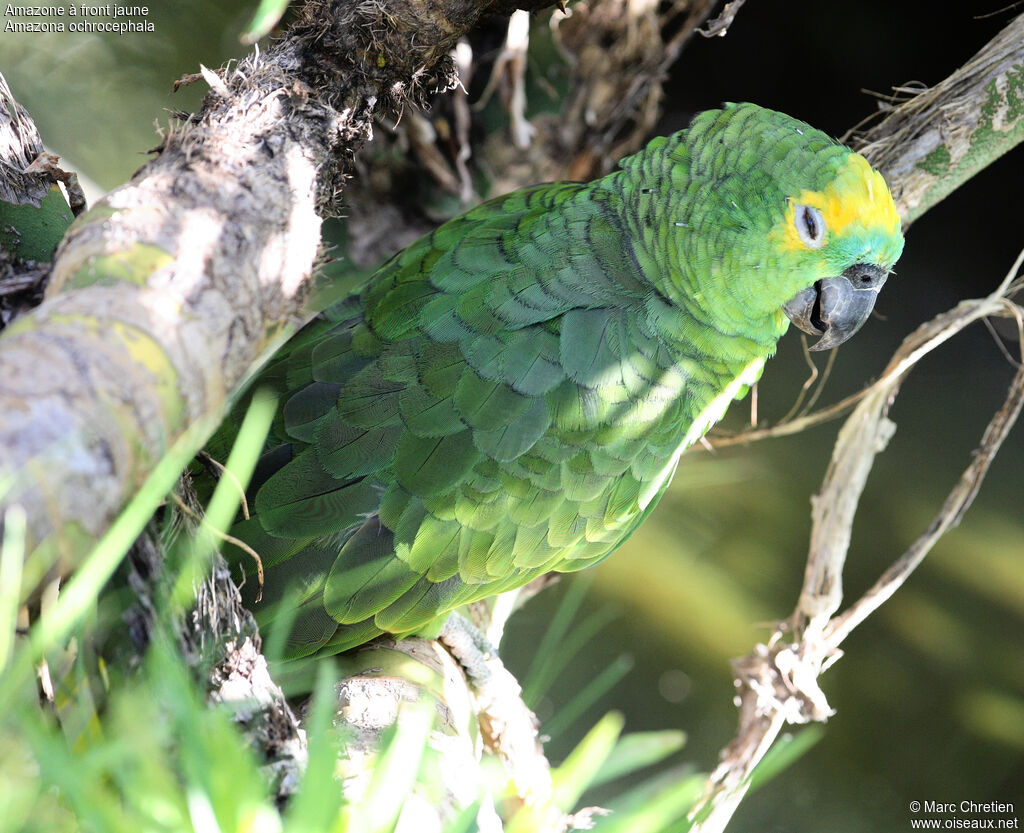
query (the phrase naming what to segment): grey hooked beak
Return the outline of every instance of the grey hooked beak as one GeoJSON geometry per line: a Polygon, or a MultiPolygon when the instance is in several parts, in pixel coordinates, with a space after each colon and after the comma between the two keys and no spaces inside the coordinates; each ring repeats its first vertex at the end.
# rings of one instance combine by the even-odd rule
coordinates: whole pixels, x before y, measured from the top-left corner
{"type": "Polygon", "coordinates": [[[815,352],[830,349],[846,341],[859,330],[872,311],[879,291],[885,282],[889,272],[873,264],[857,264],[848,268],[839,276],[819,280],[812,286],[802,291],[784,305],[782,309],[790,320],[806,333],[823,337],[809,349],[815,352]]]}

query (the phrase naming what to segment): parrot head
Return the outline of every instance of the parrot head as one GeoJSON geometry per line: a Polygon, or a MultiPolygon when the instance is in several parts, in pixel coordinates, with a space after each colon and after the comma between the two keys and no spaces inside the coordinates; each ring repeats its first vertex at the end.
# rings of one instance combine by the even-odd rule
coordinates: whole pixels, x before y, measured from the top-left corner
{"type": "Polygon", "coordinates": [[[795,295],[781,307],[786,316],[804,332],[822,337],[810,350],[824,350],[837,346],[855,334],[872,311],[878,294],[903,247],[899,218],[885,180],[858,154],[849,152],[821,191],[806,189],[787,199],[787,211],[770,236],[773,244],[793,253],[795,259],[809,263],[811,271],[822,271],[824,275],[795,295]]]}
{"type": "Polygon", "coordinates": [[[811,350],[831,349],[852,336],[870,315],[879,291],[904,248],[900,220],[885,180],[863,157],[798,119],[745,102],[698,115],[669,154],[686,174],[685,195],[673,210],[684,217],[675,261],[679,266],[675,297],[687,296],[731,321],[735,334],[761,333],[766,320],[771,340],[781,336],[790,321],[809,334],[821,337],[811,350]]]}

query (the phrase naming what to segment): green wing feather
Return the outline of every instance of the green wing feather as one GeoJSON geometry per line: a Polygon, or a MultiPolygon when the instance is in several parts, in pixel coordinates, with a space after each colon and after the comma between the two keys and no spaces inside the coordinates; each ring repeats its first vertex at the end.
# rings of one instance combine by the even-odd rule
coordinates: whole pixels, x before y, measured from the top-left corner
{"type": "Polygon", "coordinates": [[[638,486],[619,485],[632,455],[590,461],[587,438],[628,404],[629,391],[647,388],[658,358],[627,347],[627,311],[639,308],[645,295],[615,219],[592,185],[565,183],[541,186],[488,203],[438,229],[381,268],[362,293],[352,318],[330,309],[271,370],[284,398],[278,447],[267,453],[283,463],[257,486],[253,518],[234,529],[244,539],[287,557],[266,559],[266,584],[280,586],[300,580],[306,589],[300,622],[293,628],[290,647],[294,654],[347,647],[381,631],[406,632],[423,628],[453,607],[521,584],[543,573],[607,555],[626,535],[637,512],[638,486]]]}

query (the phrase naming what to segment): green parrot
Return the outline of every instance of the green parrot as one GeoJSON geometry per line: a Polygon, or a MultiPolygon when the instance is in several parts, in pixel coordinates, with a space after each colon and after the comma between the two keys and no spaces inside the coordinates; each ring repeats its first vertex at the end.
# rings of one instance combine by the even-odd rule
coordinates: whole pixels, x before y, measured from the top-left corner
{"type": "Polygon", "coordinates": [[[263,622],[283,613],[282,598],[293,604],[288,651],[292,657],[344,651],[382,634],[434,634],[455,607],[518,587],[549,571],[571,572],[599,562],[626,541],[658,503],[682,454],[757,380],[790,321],[822,339],[812,349],[833,348],[860,328],[904,245],[899,218],[884,180],[862,157],[798,120],[745,102],[702,113],[685,130],[654,140],[609,175],[588,183],[550,182],[491,200],[440,226],[380,267],[359,292],[329,308],[297,335],[256,381],[276,389],[284,402],[252,487],[251,516],[230,530],[258,552],[264,563],[263,622]]]}

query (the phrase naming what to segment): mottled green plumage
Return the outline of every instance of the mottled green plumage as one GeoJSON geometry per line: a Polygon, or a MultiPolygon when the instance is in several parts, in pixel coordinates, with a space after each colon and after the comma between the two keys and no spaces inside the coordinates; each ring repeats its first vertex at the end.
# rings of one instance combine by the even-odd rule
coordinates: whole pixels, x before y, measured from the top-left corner
{"type": "Polygon", "coordinates": [[[264,373],[284,397],[274,440],[260,468],[251,518],[231,530],[260,552],[266,569],[264,600],[255,608],[275,615],[275,600],[301,586],[300,611],[289,645],[293,654],[344,650],[382,633],[423,630],[456,606],[524,584],[547,571],[574,571],[603,559],[626,539],[658,501],[685,446],[697,440],[758,375],[788,324],[782,305],[817,282],[864,262],[888,271],[903,248],[895,213],[881,177],[861,195],[850,151],[800,122],[750,104],[701,114],[687,130],[655,141],[597,182],[541,185],[492,200],[445,224],[383,265],[360,294],[342,301],[309,325],[264,373]],[[802,199],[836,228],[819,249],[800,246],[793,205],[802,199]]]}

